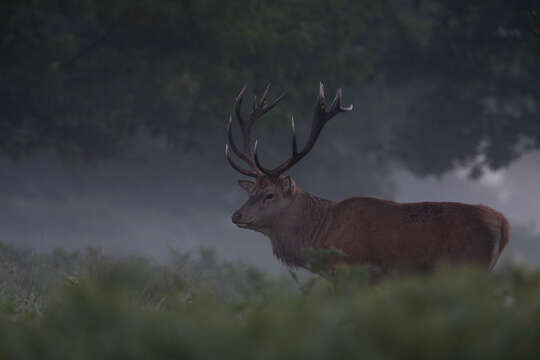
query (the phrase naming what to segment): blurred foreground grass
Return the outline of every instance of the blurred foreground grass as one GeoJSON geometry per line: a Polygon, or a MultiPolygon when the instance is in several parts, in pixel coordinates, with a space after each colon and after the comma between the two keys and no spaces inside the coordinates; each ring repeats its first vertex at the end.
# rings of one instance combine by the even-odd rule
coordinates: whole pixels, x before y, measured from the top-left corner
{"type": "Polygon", "coordinates": [[[540,273],[508,266],[493,274],[463,268],[444,268],[426,277],[415,276],[393,277],[374,287],[369,286],[364,269],[340,268],[333,284],[318,278],[296,280],[271,277],[245,265],[219,262],[211,250],[202,250],[196,257],[174,251],[171,263],[157,266],[142,258],[113,259],[93,249],[83,253],[69,253],[59,250],[47,255],[39,255],[2,245],[0,251],[0,359],[303,359],[495,359],[538,358],[540,343],[540,273]]]}

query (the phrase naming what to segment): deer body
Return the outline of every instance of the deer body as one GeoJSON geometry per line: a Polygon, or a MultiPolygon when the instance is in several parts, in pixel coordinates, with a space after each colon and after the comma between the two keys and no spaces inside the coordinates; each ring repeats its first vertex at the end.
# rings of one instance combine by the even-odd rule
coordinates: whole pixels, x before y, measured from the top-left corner
{"type": "Polygon", "coordinates": [[[264,231],[270,238],[275,256],[289,266],[305,267],[304,248],[324,249],[333,247],[347,254],[341,261],[351,264],[368,264],[385,271],[395,266],[404,265],[420,269],[429,269],[438,261],[444,260],[484,264],[491,269],[508,241],[509,225],[503,215],[487,207],[447,202],[398,203],[381,199],[365,197],[350,198],[340,202],[334,202],[319,198],[298,188],[297,195],[290,207],[284,209],[270,229],[264,231]]]}
{"type": "Polygon", "coordinates": [[[243,135],[243,151],[235,145],[231,130],[232,116],[229,120],[226,158],[234,169],[247,176],[252,177],[254,181],[240,180],[238,184],[249,193],[249,200],[233,214],[232,221],[240,227],[261,232],[270,238],[275,256],[287,265],[299,267],[308,267],[305,249],[321,249],[335,248],[346,254],[334,260],[351,264],[369,264],[375,271],[383,272],[402,265],[418,269],[428,269],[441,260],[482,264],[491,270],[509,240],[509,223],[503,215],[485,206],[446,202],[400,203],[375,198],[357,197],[335,202],[317,197],[297,187],[293,179],[282,174],[299,161],[313,148],[325,124],[338,113],[351,111],[353,106],[343,107],[340,88],[328,111],[325,102],[323,88],[321,84],[315,107],[310,135],[306,144],[300,152],[297,148],[294,121],[291,119],[292,135],[292,157],[273,169],[264,168],[257,158],[257,140],[253,144],[250,135],[254,122],[276,105],[284,97],[281,96],[269,105],[264,102],[269,89],[269,85],[258,102],[256,97],[249,119],[243,119],[240,109],[245,87],[241,91],[236,100],[235,112],[243,135]],[[232,160],[230,150],[248,165],[249,169],[240,166],[232,160]]]}

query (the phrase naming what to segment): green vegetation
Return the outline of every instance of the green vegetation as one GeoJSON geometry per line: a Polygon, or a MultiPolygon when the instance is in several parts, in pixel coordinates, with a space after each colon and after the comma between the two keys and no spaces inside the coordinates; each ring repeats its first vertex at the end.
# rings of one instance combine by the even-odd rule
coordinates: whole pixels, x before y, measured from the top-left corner
{"type": "MultiPolygon", "coordinates": [[[[54,150],[65,156],[89,158],[114,156],[138,133],[162,136],[188,149],[203,144],[205,149],[222,153],[223,133],[231,103],[244,82],[250,84],[249,91],[261,92],[267,82],[288,93],[287,100],[273,113],[283,120],[293,109],[299,118],[306,118],[321,80],[331,89],[344,85],[347,101],[355,102],[359,126],[355,132],[348,126],[344,138],[354,141],[355,154],[372,153],[400,162],[419,174],[441,174],[455,166],[456,162],[477,162],[476,176],[483,167],[503,168],[524,151],[540,147],[539,107],[540,5],[530,0],[459,0],[411,1],[353,0],[235,1],[201,0],[91,0],[65,1],[7,0],[0,2],[0,77],[1,81],[0,154],[17,157],[37,151],[54,150]],[[388,98],[373,91],[372,84],[379,84],[388,98]],[[368,111],[372,102],[378,105],[373,115],[368,111]],[[207,133],[218,128],[220,137],[207,133]]],[[[299,121],[299,127],[310,125],[299,121]]]]}
{"type": "Polygon", "coordinates": [[[425,277],[407,276],[388,279],[376,287],[369,286],[363,269],[339,268],[333,284],[322,280],[298,280],[300,288],[290,279],[271,277],[246,266],[218,261],[210,250],[202,250],[197,257],[173,251],[172,260],[166,265],[152,264],[141,258],[119,259],[109,258],[94,250],[70,254],[60,250],[47,255],[38,255],[4,246],[0,250],[1,273],[0,304],[0,359],[174,359],[178,358],[267,359],[346,359],[355,358],[378,359],[481,359],[536,358],[540,345],[537,340],[540,329],[540,273],[506,266],[493,274],[462,268],[447,268],[425,277]]]}

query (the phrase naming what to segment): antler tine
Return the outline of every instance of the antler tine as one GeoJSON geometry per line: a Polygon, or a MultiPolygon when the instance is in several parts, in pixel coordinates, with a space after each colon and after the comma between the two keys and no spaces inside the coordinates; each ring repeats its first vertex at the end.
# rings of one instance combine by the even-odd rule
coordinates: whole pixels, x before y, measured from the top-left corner
{"type": "Polygon", "coordinates": [[[245,122],[241,114],[241,106],[244,94],[247,88],[247,83],[246,85],[245,83],[240,92],[237,96],[235,100],[235,111],[238,121],[239,122],[242,129],[243,130],[244,130],[245,122]]]}
{"type": "Polygon", "coordinates": [[[322,82],[319,82],[319,94],[317,100],[318,103],[319,101],[320,103],[321,99],[324,104],[325,97],[324,90],[324,86],[322,82]]]}
{"type": "MultiPolygon", "coordinates": [[[[246,154],[250,154],[250,133],[253,121],[252,119],[253,111],[249,118],[247,124],[241,113],[241,107],[244,95],[247,88],[247,84],[245,84],[236,98],[235,103],[235,112],[242,131],[242,133],[244,140],[244,151],[246,154]]],[[[251,156],[245,155],[243,156],[248,158],[251,156]]],[[[248,160],[248,163],[252,164],[251,160],[248,160]]]]}
{"type": "Polygon", "coordinates": [[[292,140],[292,150],[293,156],[297,155],[298,151],[297,150],[297,145],[295,127],[294,118],[291,114],[291,122],[292,140]]]}
{"type": "Polygon", "coordinates": [[[265,99],[267,95],[268,94],[271,87],[271,83],[268,83],[266,87],[264,92],[261,97],[258,104],[259,107],[263,107],[264,105],[265,99]]]}
{"type": "Polygon", "coordinates": [[[292,156],[287,160],[274,169],[266,169],[259,165],[256,153],[256,147],[254,153],[254,158],[257,165],[261,171],[270,176],[276,177],[294,165],[310,152],[317,140],[325,124],[336,115],[341,112],[352,111],[352,105],[346,107],[342,106],[342,93],[341,89],[338,89],[329,111],[326,111],[326,108],[324,92],[324,87],[322,83],[320,83],[319,92],[315,106],[310,134],[307,142],[303,149],[299,152],[297,152],[296,143],[296,137],[294,125],[294,119],[291,120],[292,132],[293,139],[292,140],[293,147],[292,152],[292,156]]]}
{"type": "MultiPolygon", "coordinates": [[[[272,176],[276,175],[275,174],[274,170],[265,168],[265,167],[261,165],[259,160],[258,157],[258,139],[257,139],[254,144],[253,151],[253,157],[256,165],[261,171],[267,175],[272,176]]],[[[292,151],[293,157],[297,156],[298,152],[297,147],[296,134],[295,127],[294,118],[295,117],[291,116],[291,120],[292,142],[292,151]]]]}
{"type": "Polygon", "coordinates": [[[245,84],[235,99],[235,113],[240,126],[244,142],[244,153],[236,146],[232,133],[232,117],[230,114],[227,129],[228,142],[234,153],[242,160],[250,166],[252,170],[247,170],[237,165],[232,159],[230,153],[228,143],[226,146],[226,156],[228,161],[233,168],[243,174],[248,176],[255,177],[261,174],[261,173],[256,167],[252,159],[252,155],[250,151],[250,140],[249,136],[250,130],[250,124],[245,121],[241,113],[241,107],[244,95],[247,88],[247,84],[245,84]]]}
{"type": "Polygon", "coordinates": [[[232,160],[229,149],[228,144],[226,144],[225,150],[226,158],[229,163],[234,169],[243,174],[247,176],[253,177],[257,177],[259,175],[258,172],[247,170],[239,166],[232,160]]]}
{"type": "Polygon", "coordinates": [[[281,101],[285,95],[285,93],[283,93],[277,98],[269,105],[266,106],[265,99],[271,87],[271,84],[268,84],[266,87],[264,92],[259,101],[257,101],[257,96],[254,97],[252,114],[251,112],[250,116],[249,121],[246,127],[249,134],[257,119],[258,120],[265,114],[269,111],[281,101]]]}
{"type": "Polygon", "coordinates": [[[259,100],[254,95],[253,107],[252,111],[247,121],[242,117],[241,110],[241,106],[247,86],[245,84],[235,100],[235,113],[241,129],[243,138],[244,151],[241,151],[236,145],[233,138],[232,129],[232,117],[230,114],[227,128],[228,144],[226,147],[226,157],[231,166],[236,170],[245,175],[255,177],[271,171],[261,167],[256,156],[257,142],[252,151],[251,146],[251,129],[256,121],[280,102],[286,93],[284,93],[274,100],[270,105],[266,105],[265,101],[272,85],[268,84],[259,100]],[[236,155],[250,166],[252,170],[247,170],[239,166],[232,160],[229,148],[229,146],[236,155]]]}
{"type": "MultiPolygon", "coordinates": [[[[257,96],[254,97],[252,113],[250,114],[248,122],[245,126],[245,130],[248,136],[251,132],[251,130],[255,123],[260,118],[274,107],[282,100],[286,93],[283,93],[277,98],[269,105],[266,106],[265,99],[271,87],[271,84],[268,84],[264,92],[259,101],[257,101],[257,96]]],[[[248,146],[245,150],[247,151],[248,146]]]]}
{"type": "Polygon", "coordinates": [[[353,107],[353,105],[352,104],[346,107],[342,106],[342,89],[338,88],[336,95],[331,105],[331,107],[328,115],[329,115],[330,118],[334,116],[338,113],[341,112],[345,112],[352,111],[353,107]]]}
{"type": "Polygon", "coordinates": [[[261,165],[259,160],[258,157],[258,140],[256,140],[254,144],[253,151],[253,158],[256,165],[258,169],[262,171],[265,174],[269,176],[273,176],[273,170],[269,169],[266,168],[261,165]]]}
{"type": "Polygon", "coordinates": [[[234,141],[232,133],[232,115],[230,115],[229,118],[228,126],[227,127],[228,143],[232,149],[235,154],[241,159],[247,163],[251,165],[251,161],[249,157],[241,151],[239,150],[234,141]]]}
{"type": "Polygon", "coordinates": [[[261,116],[268,112],[269,111],[273,108],[285,97],[286,93],[287,92],[283,92],[280,96],[273,101],[270,105],[264,106],[263,105],[261,116]]]}

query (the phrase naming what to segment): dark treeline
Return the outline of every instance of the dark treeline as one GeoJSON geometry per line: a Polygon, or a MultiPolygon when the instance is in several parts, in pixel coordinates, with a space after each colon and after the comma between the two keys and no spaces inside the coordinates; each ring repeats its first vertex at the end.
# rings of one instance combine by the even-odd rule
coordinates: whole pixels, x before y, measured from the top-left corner
{"type": "MultiPolygon", "coordinates": [[[[338,86],[344,86],[346,101],[359,103],[374,84],[404,89],[389,104],[378,98],[380,108],[395,106],[406,92],[412,103],[384,124],[358,106],[353,116],[363,123],[362,131],[349,136],[356,149],[397,161],[419,174],[441,174],[460,162],[476,163],[472,176],[485,165],[498,169],[518,157],[523,151],[540,146],[540,121],[537,102],[540,94],[540,34],[539,6],[532,1],[381,1],[377,0],[347,1],[262,1],[222,2],[213,0],[155,1],[29,1],[6,0],[0,6],[0,70],[1,86],[0,153],[16,158],[42,150],[55,150],[63,156],[90,159],[113,156],[127,147],[135,135],[143,133],[163,137],[187,150],[204,148],[209,139],[223,139],[224,125],[234,97],[244,82],[258,93],[268,81],[275,84],[275,93],[287,90],[287,101],[275,112],[283,118],[294,111],[306,117],[315,97],[318,80],[327,82],[329,94],[338,86]]],[[[306,119],[299,126],[308,127],[306,119]]]]}

